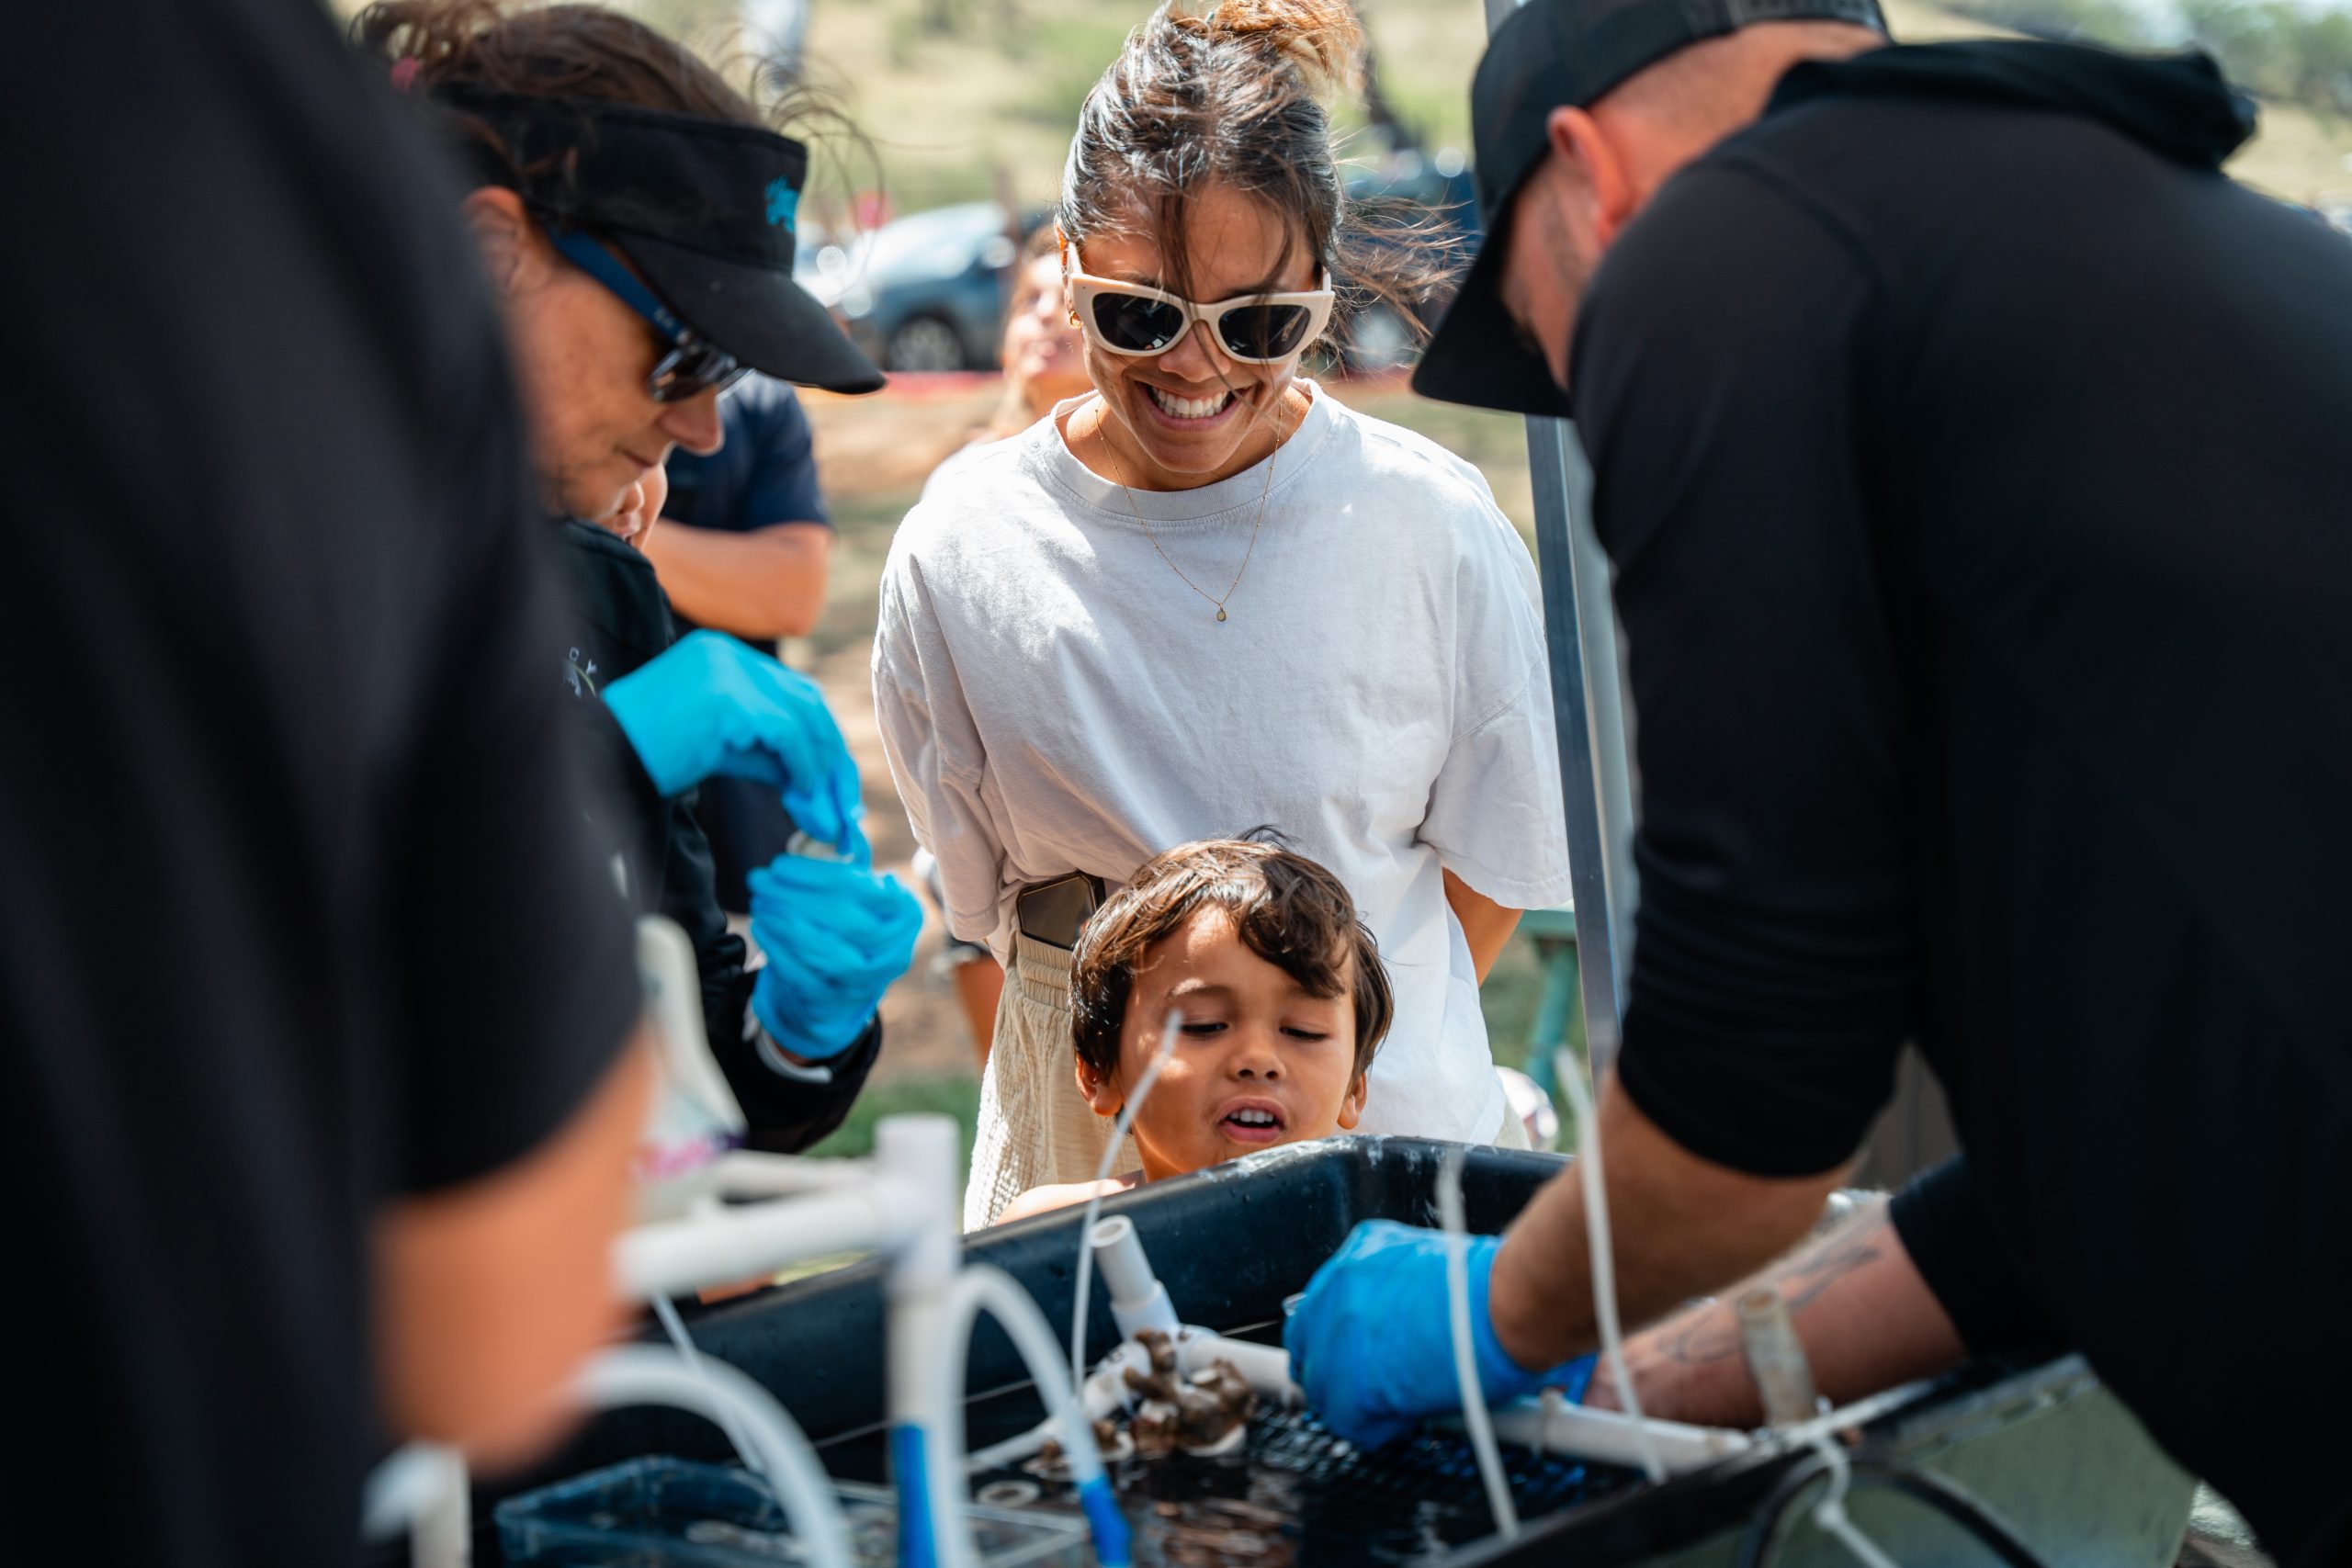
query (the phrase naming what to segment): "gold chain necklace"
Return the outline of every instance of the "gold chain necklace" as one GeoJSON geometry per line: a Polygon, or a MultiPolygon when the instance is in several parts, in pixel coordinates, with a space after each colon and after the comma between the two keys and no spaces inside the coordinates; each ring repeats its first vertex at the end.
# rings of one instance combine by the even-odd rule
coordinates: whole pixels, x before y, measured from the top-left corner
{"type": "Polygon", "coordinates": [[[1102,442],[1105,453],[1118,475],[1118,482],[1132,513],[1164,562],[1189,588],[1216,607],[1216,620],[1220,623],[1227,621],[1226,605],[1246,574],[1262,523],[1274,462],[1274,452],[1279,450],[1280,440],[1266,460],[1266,474],[1250,542],[1243,562],[1222,598],[1208,593],[1178,567],[1157,540],[1156,534],[1135,504],[1132,491],[1124,479],[1124,469],[1107,435],[1102,442]]]}

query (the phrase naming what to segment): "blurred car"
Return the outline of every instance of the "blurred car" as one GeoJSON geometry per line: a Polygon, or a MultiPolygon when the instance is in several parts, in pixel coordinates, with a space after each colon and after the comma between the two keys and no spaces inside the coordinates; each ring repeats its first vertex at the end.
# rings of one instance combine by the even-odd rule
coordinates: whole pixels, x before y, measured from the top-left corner
{"type": "MultiPolygon", "coordinates": [[[[1481,234],[1472,177],[1461,152],[1447,148],[1427,157],[1411,150],[1395,152],[1382,168],[1354,172],[1345,180],[1349,205],[1374,216],[1375,225],[1410,222],[1422,239],[1442,245],[1456,268],[1466,264],[1481,234]]],[[[1383,299],[1368,299],[1334,330],[1340,367],[1352,374],[1372,374],[1405,367],[1417,360],[1422,342],[1451,297],[1451,283],[1424,293],[1403,310],[1383,299]]]]}
{"type": "Polygon", "coordinates": [[[833,313],[862,349],[883,368],[891,372],[981,370],[994,367],[1002,321],[1006,272],[1017,255],[1004,208],[983,201],[952,206],[901,217],[846,245],[825,244],[806,248],[794,269],[797,280],[833,313]]]}

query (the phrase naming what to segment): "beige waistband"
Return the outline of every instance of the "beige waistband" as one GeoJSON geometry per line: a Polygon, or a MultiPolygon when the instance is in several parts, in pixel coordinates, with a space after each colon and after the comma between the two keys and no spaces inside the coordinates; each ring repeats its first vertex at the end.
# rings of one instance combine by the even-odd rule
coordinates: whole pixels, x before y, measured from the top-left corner
{"type": "Polygon", "coordinates": [[[1014,934],[1013,970],[1027,998],[1038,1004],[1068,1011],[1070,994],[1071,954],[1051,944],[1018,932],[1014,934]]]}

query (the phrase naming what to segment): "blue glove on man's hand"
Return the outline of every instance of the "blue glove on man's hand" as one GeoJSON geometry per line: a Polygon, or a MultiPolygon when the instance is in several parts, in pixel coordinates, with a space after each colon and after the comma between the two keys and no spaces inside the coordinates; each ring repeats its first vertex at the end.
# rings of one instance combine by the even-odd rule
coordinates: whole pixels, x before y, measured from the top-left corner
{"type": "Polygon", "coordinates": [[[910,966],[922,921],[922,906],[893,876],[875,874],[865,864],[787,854],[748,874],[752,936],[767,957],[754,987],[752,1005],[759,1021],[777,1044],[795,1056],[816,1062],[840,1055],[859,1039],[888,986],[910,966]]]}
{"type": "Polygon", "coordinates": [[[811,837],[853,856],[862,848],[862,798],[856,769],[817,684],[722,633],[699,630],[689,634],[662,654],[604,689],[603,697],[660,793],[675,797],[717,774],[745,779],[777,787],[794,823],[811,837]]]}
{"type": "MultiPolygon", "coordinates": [[[[1358,1224],[1340,1251],[1318,1270],[1286,1324],[1284,1337],[1293,1376],[1321,1419],[1338,1434],[1361,1447],[1374,1448],[1405,1435],[1424,1416],[1456,1413],[1462,1408],[1448,1303],[1445,1235],[1383,1220],[1358,1224]]],[[[1547,1386],[1566,1388],[1571,1399],[1580,1398],[1592,1370],[1590,1356],[1536,1372],[1521,1368],[1498,1344],[1488,1312],[1488,1284],[1500,1237],[1473,1235],[1465,1240],[1468,1316],[1478,1382],[1490,1405],[1520,1399],[1547,1386]]]]}

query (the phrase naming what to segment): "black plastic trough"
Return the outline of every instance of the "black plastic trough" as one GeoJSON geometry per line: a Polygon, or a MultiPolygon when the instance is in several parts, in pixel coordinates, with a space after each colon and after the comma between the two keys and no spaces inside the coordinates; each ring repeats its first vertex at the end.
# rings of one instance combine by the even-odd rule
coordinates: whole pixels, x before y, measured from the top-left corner
{"type": "MultiPolygon", "coordinates": [[[[1978,1364],[1939,1382],[1872,1401],[1857,1460],[1932,1467],[1984,1497],[2047,1562],[2080,1568],[2169,1565],[2187,1512],[2189,1486],[2077,1359],[2029,1368],[1978,1364]]],[[[1103,1212],[1128,1214],[1182,1317],[1233,1335],[1270,1334],[1283,1306],[1359,1221],[1382,1217],[1433,1224],[1433,1177],[1448,1145],[1417,1139],[1352,1138],[1274,1151],[1111,1200],[1103,1212]]],[[[883,1480],[883,1265],[867,1261],[688,1314],[700,1348],[731,1362],[778,1395],[843,1479],[883,1480]]],[[[1806,1453],[1758,1451],[1658,1486],[1600,1486],[1535,1520],[1514,1544],[1447,1529],[1437,1546],[1450,1568],[1544,1562],[1696,1564],[1731,1562],[1741,1529],[1806,1453]]],[[[528,1487],[647,1453],[724,1460],[724,1439],[705,1423],[669,1412],[634,1411],[600,1416],[547,1466],[478,1492],[476,1519],[486,1528],[495,1501],[528,1487]]],[[[1005,1269],[1059,1323],[1069,1322],[1080,1212],[1073,1209],[969,1236],[965,1257],[1005,1269]]],[[[970,1436],[976,1446],[1027,1427],[1040,1413],[1011,1343],[985,1324],[970,1355],[970,1436]]],[[[1884,1492],[1857,1492],[1853,1515],[1905,1563],[1994,1562],[1916,1500],[1884,1492]]],[[[1467,1221],[1474,1230],[1499,1231],[1563,1161],[1556,1156],[1480,1148],[1470,1151],[1463,1178],[1467,1221]]],[[[1783,1564],[1851,1561],[1808,1528],[1791,1528],[1783,1564]]],[[[1377,1562],[1340,1532],[1321,1540],[1295,1542],[1302,1562],[1377,1562]]],[[[1091,1318],[1091,1355],[1109,1350],[1116,1333],[1099,1287],[1091,1318]]],[[[498,1562],[494,1539],[483,1529],[480,1561],[498,1562]]]]}

